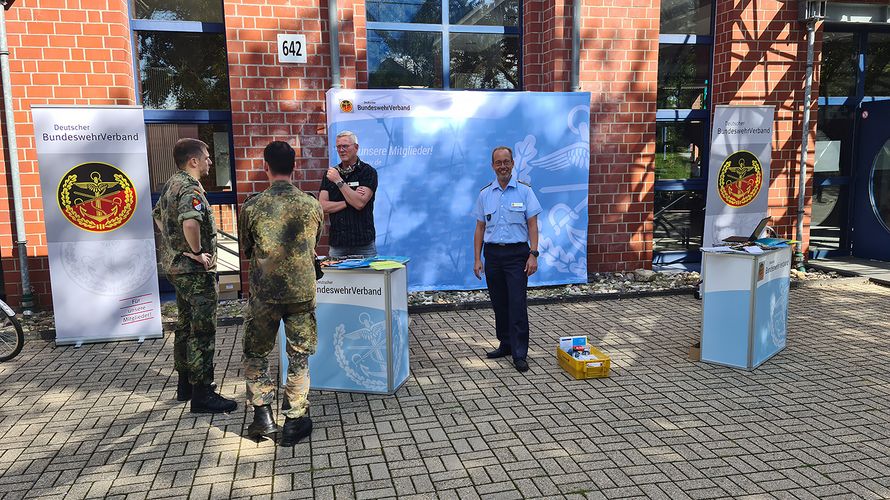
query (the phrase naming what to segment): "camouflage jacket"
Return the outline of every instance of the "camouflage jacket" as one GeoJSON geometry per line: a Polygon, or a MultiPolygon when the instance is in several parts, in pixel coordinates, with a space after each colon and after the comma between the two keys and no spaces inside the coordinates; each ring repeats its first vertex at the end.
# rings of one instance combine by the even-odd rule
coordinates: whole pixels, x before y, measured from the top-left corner
{"type": "Polygon", "coordinates": [[[293,303],[314,300],[316,280],[314,267],[315,247],[319,240],[323,223],[323,212],[318,201],[286,181],[275,181],[268,189],[247,199],[242,206],[239,215],[239,246],[250,261],[249,282],[251,295],[262,301],[273,303],[293,303]]]}
{"type": "Polygon", "coordinates": [[[178,171],[168,180],[152,213],[154,219],[160,223],[160,241],[158,247],[158,262],[163,271],[168,274],[179,274],[201,272],[216,272],[217,244],[217,228],[215,218],[200,183],[184,171],[178,171]],[[213,267],[208,271],[198,262],[181,254],[192,251],[183,233],[182,222],[189,219],[196,219],[200,225],[200,238],[203,251],[212,255],[213,267]]]}

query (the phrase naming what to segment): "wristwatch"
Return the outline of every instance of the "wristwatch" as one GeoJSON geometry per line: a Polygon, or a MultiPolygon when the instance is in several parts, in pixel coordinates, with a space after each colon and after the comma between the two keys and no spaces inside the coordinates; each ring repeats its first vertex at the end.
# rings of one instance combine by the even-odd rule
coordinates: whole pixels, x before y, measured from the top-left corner
{"type": "Polygon", "coordinates": [[[340,188],[341,187],[345,184],[345,181],[341,180],[335,183],[336,187],[340,188]]]}
{"type": "Polygon", "coordinates": [[[530,250],[529,254],[537,258],[538,256],[539,258],[539,251],[535,250],[530,250]]]}

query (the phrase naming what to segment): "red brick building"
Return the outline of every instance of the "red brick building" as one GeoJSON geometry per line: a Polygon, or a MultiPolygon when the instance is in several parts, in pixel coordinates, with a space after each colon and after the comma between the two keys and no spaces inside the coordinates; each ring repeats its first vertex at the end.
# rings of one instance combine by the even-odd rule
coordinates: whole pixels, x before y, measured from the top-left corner
{"type": "MultiPolygon", "coordinates": [[[[327,1],[317,0],[196,0],[185,2],[158,0],[80,0],[18,0],[6,14],[29,269],[34,293],[43,307],[51,303],[42,206],[30,108],[34,105],[144,105],[153,190],[165,181],[173,167],[168,148],[179,136],[198,136],[212,146],[216,170],[205,183],[228,232],[237,203],[265,185],[260,153],[269,140],[287,139],[299,153],[297,181],[303,190],[317,191],[322,172],[328,165],[324,94],[332,85],[327,1]],[[277,34],[305,34],[308,63],[288,66],[277,63],[277,34]]],[[[590,272],[631,270],[661,262],[695,259],[701,239],[711,109],[719,104],[764,104],[776,107],[769,205],[779,235],[794,237],[808,33],[795,4],[770,0],[753,3],[699,0],[581,0],[579,89],[591,93],[588,268],[590,272]]],[[[434,88],[503,88],[531,91],[571,91],[573,0],[338,0],[340,85],[347,88],[414,86],[434,88]]],[[[851,252],[850,230],[856,201],[855,134],[863,104],[890,95],[890,34],[885,4],[828,4],[828,20],[816,24],[816,75],[812,92],[804,238],[809,246],[813,168],[818,148],[838,155],[816,171],[818,200],[832,199],[831,207],[818,207],[819,251],[851,252]],[[820,61],[830,58],[831,80],[820,80],[820,61]]],[[[21,293],[7,146],[5,140],[0,170],[5,188],[0,193],[0,240],[4,292],[12,304],[19,304],[21,293]]],[[[890,197],[890,184],[872,186],[880,194],[890,197]]]]}

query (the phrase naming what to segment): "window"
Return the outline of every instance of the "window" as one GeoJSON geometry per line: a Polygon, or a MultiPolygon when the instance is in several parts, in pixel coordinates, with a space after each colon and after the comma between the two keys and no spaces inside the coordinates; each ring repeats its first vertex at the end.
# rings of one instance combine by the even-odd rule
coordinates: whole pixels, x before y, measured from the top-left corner
{"type": "Polygon", "coordinates": [[[176,167],[172,159],[172,147],[178,139],[186,137],[198,138],[208,144],[213,163],[210,175],[201,180],[212,204],[235,204],[234,166],[232,156],[230,97],[222,0],[131,0],[130,8],[135,64],[138,71],[138,98],[145,111],[151,188],[155,197],[176,167]]]}
{"type": "Polygon", "coordinates": [[[858,69],[858,42],[853,33],[845,33],[825,32],[823,38],[821,71],[819,85],[819,97],[841,97],[854,96],[856,92],[856,80],[858,69]]]}
{"type": "Polygon", "coordinates": [[[711,24],[712,0],[662,0],[660,16],[660,33],[667,34],[683,34],[706,35],[711,34],[711,24]]]}
{"type": "Polygon", "coordinates": [[[442,64],[442,33],[379,30],[368,30],[368,41],[369,88],[394,88],[402,86],[416,86],[430,88],[439,88],[443,87],[442,64]]]}
{"type": "Polygon", "coordinates": [[[864,89],[865,95],[870,96],[890,97],[890,33],[869,33],[867,37],[867,46],[865,54],[865,61],[866,65],[865,72],[864,89]]]}
{"type": "Polygon", "coordinates": [[[657,246],[661,252],[677,251],[684,252],[701,247],[704,223],[705,193],[701,191],[691,191],[679,190],[677,191],[656,191],[655,196],[654,238],[657,246]]]}
{"type": "Polygon", "coordinates": [[[229,109],[230,105],[224,34],[182,33],[160,31],[141,31],[136,34],[142,105],[149,109],[229,109]]]}
{"type": "Polygon", "coordinates": [[[656,123],[656,155],[655,164],[656,180],[682,180],[702,177],[702,152],[706,150],[708,131],[703,121],[699,120],[692,120],[688,121],[665,121],[656,123]]]}
{"type": "Polygon", "coordinates": [[[213,163],[207,177],[200,179],[207,193],[218,193],[232,190],[232,177],[230,168],[230,127],[226,123],[147,123],[146,128],[150,184],[153,192],[159,193],[166,181],[175,173],[177,168],[172,158],[172,148],[180,138],[197,138],[206,143],[213,163]]]}
{"type": "Polygon", "coordinates": [[[162,21],[196,21],[212,23],[223,23],[223,16],[222,3],[218,0],[190,0],[186,2],[179,0],[133,0],[131,7],[132,18],[162,21]]]}
{"type": "Polygon", "coordinates": [[[710,79],[711,53],[711,46],[707,45],[673,44],[660,44],[659,53],[657,106],[661,109],[706,109],[708,84],[710,79]]]}
{"type": "Polygon", "coordinates": [[[456,89],[521,89],[520,0],[367,0],[369,88],[414,87],[456,89]]]}
{"type": "Polygon", "coordinates": [[[654,226],[654,260],[659,263],[698,261],[703,232],[705,195],[707,185],[710,121],[710,89],[713,47],[713,0],[662,0],[661,7],[657,93],[654,226]]]}

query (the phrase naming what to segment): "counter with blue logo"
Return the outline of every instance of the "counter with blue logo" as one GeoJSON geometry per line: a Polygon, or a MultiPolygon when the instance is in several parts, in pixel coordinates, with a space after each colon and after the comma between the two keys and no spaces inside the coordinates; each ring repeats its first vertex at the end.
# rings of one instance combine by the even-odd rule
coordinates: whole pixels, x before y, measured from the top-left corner
{"type": "MultiPolygon", "coordinates": [[[[316,353],[309,357],[310,389],[387,394],[392,394],[407,380],[410,373],[408,344],[409,338],[407,296],[407,268],[403,266],[380,269],[345,266],[341,268],[325,268],[323,277],[317,281],[316,309],[318,340],[316,353]]],[[[287,357],[282,357],[282,375],[286,376],[287,357]]],[[[279,342],[284,340],[283,325],[279,331],[279,342]]]]}
{"type": "Polygon", "coordinates": [[[791,247],[787,246],[764,250],[763,253],[753,254],[722,249],[703,249],[702,272],[702,295],[703,305],[701,351],[701,361],[750,370],[757,367],[783,349],[786,344],[786,330],[790,281],[791,247]]]}

